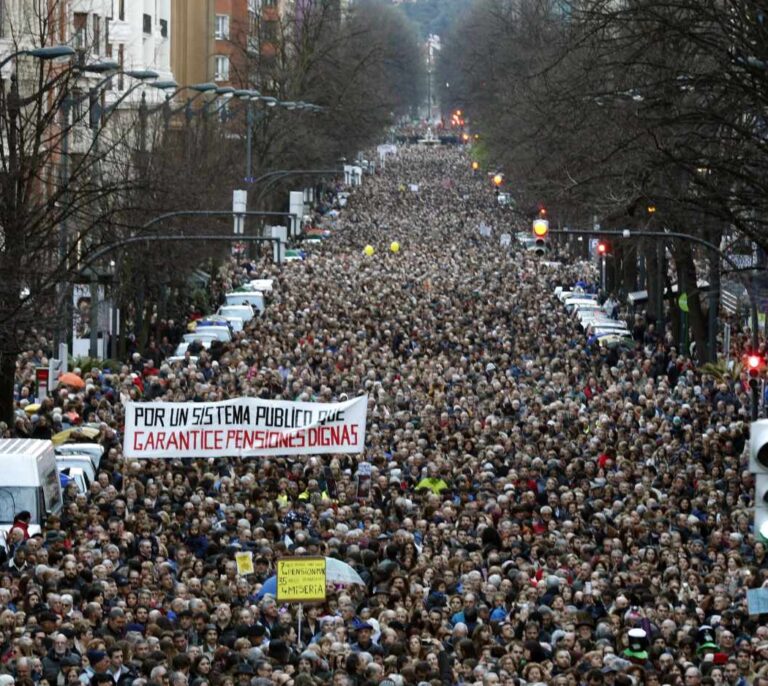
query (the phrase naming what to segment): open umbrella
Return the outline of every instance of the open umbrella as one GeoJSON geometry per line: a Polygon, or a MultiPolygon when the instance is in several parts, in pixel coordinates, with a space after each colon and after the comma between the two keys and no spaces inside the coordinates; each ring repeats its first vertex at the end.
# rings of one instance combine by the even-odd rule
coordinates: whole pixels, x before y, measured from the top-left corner
{"type": "Polygon", "coordinates": [[[81,389],[85,387],[85,383],[83,379],[75,374],[71,372],[65,372],[60,376],[58,380],[60,385],[65,385],[70,386],[74,388],[81,389]]]}
{"type": "Polygon", "coordinates": [[[29,414],[33,414],[38,411],[41,407],[41,404],[37,403],[33,403],[28,405],[24,408],[26,413],[29,414]]]}
{"type": "MultiPolygon", "coordinates": [[[[356,585],[365,586],[366,584],[356,571],[348,564],[335,558],[326,557],[326,583],[344,585],[356,585]]],[[[257,595],[257,600],[268,594],[276,596],[277,592],[277,577],[273,576],[266,579],[257,595]]]]}

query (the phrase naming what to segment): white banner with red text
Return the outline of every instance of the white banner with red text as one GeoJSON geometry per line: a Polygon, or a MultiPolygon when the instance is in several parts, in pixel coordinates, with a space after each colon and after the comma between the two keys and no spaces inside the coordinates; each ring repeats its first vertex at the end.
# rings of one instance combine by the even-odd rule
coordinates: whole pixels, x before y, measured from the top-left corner
{"type": "Polygon", "coordinates": [[[130,402],[125,407],[124,455],[135,458],[158,458],[291,455],[335,453],[361,453],[364,447],[368,395],[363,395],[347,401],[336,403],[316,403],[240,398],[208,403],[130,402]]]}

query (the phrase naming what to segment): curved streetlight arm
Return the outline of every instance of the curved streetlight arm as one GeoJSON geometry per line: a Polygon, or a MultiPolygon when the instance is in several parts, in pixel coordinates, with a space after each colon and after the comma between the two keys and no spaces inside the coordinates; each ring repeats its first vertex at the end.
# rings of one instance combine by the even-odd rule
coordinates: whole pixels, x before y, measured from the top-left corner
{"type": "MultiPolygon", "coordinates": [[[[104,256],[126,245],[159,239],[166,240],[220,240],[269,241],[274,242],[280,239],[237,235],[219,236],[184,236],[160,237],[149,235],[139,235],[125,238],[106,245],[95,251],[80,263],[80,271],[87,269],[104,256]]],[[[250,210],[235,212],[231,210],[181,210],[162,214],[153,218],[136,228],[142,231],[147,229],[166,220],[177,217],[192,216],[206,217],[247,216],[275,216],[295,218],[295,214],[288,212],[281,212],[250,210]]]]}
{"type": "Polygon", "coordinates": [[[165,117],[170,117],[182,111],[192,102],[203,95],[212,92],[212,89],[201,90],[197,89],[193,86],[182,86],[177,88],[172,92],[167,94],[163,102],[156,106],[147,110],[147,114],[153,114],[159,111],[163,111],[165,117]],[[197,90],[196,94],[185,103],[176,109],[172,109],[170,103],[174,98],[185,90],[197,90]]]}
{"type": "Polygon", "coordinates": [[[77,52],[69,46],[58,45],[38,48],[23,49],[11,53],[0,62],[0,71],[7,64],[19,56],[31,56],[43,60],[58,59],[56,58],[74,56],[77,52]]]}
{"type": "Polygon", "coordinates": [[[138,81],[131,86],[113,103],[107,107],[103,108],[99,107],[98,120],[100,122],[104,116],[112,114],[127,97],[133,92],[143,85],[145,84],[143,79],[138,81]]]}
{"type": "Polygon", "coordinates": [[[111,81],[116,76],[122,75],[131,77],[136,73],[129,70],[119,70],[109,74],[103,78],[97,83],[89,88],[88,96],[84,96],[78,100],[73,100],[70,104],[75,104],[83,101],[87,97],[89,101],[89,124],[90,128],[95,129],[99,128],[102,119],[105,113],[108,114],[115,110],[119,105],[122,102],[139,86],[145,83],[146,78],[141,78],[121,95],[119,99],[108,107],[102,107],[99,99],[99,95],[103,87],[111,81]]]}

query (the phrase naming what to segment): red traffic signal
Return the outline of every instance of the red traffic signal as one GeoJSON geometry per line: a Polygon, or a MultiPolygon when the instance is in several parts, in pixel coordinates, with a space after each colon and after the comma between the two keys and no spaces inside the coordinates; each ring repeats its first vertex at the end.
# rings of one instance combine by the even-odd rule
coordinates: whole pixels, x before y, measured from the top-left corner
{"type": "Polygon", "coordinates": [[[598,255],[603,256],[607,254],[608,252],[608,246],[607,242],[603,241],[599,241],[597,244],[597,251],[598,255]]]}
{"type": "Polygon", "coordinates": [[[748,378],[749,387],[753,390],[758,389],[758,381],[765,364],[765,361],[761,354],[753,353],[746,355],[746,365],[748,372],[748,378]]]}

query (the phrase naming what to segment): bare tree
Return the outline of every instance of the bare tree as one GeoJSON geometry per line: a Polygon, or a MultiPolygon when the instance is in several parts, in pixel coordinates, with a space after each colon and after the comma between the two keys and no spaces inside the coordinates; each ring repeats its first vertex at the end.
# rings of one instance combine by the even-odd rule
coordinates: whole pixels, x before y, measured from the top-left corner
{"type": "MultiPolygon", "coordinates": [[[[119,212],[125,211],[131,201],[134,176],[130,173],[132,140],[130,129],[122,128],[111,136],[92,136],[88,126],[88,97],[79,88],[81,73],[77,65],[62,65],[43,60],[32,60],[21,55],[11,62],[11,79],[0,81],[0,272],[4,276],[0,282],[0,418],[11,420],[13,412],[13,385],[16,356],[33,334],[53,329],[69,309],[67,285],[76,277],[84,253],[103,241],[119,212]],[[103,175],[100,170],[120,168],[119,172],[103,175]]],[[[39,47],[47,45],[54,33],[60,3],[54,1],[31,4],[23,16],[25,40],[32,36],[39,47]]],[[[19,34],[10,36],[17,50],[21,50],[19,34]]]]}

